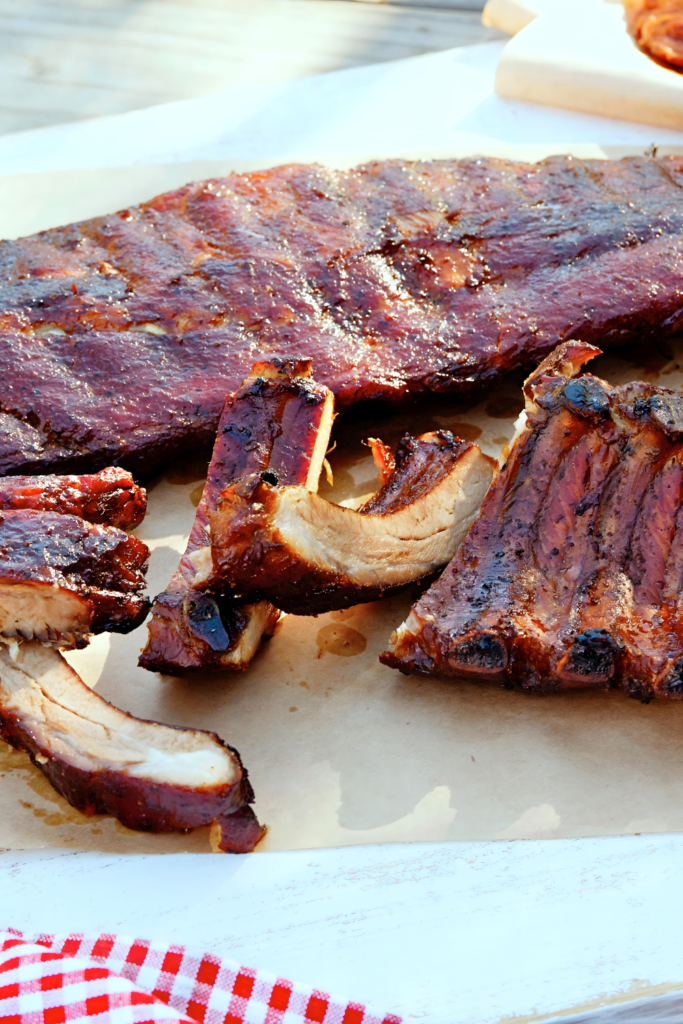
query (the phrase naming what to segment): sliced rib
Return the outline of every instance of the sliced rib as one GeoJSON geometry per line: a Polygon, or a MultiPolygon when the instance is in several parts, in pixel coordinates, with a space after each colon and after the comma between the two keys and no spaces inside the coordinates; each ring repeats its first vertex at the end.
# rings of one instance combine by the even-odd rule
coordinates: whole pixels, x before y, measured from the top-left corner
{"type": "Polygon", "coordinates": [[[333,421],[333,396],[328,389],[312,381],[310,362],[293,363],[257,363],[241,388],[227,399],[218,430],[207,479],[185,553],[166,590],[156,598],[149,626],[149,640],[138,662],[142,667],[172,675],[204,670],[247,668],[259,646],[263,635],[270,635],[281,613],[265,600],[245,601],[234,598],[234,588],[220,586],[210,594],[191,589],[198,575],[203,576],[211,562],[209,520],[222,489],[240,478],[261,474],[258,479],[293,484],[316,491],[333,421]]]}
{"type": "MultiPolygon", "coordinates": [[[[395,455],[395,466],[381,490],[358,511],[333,504],[301,486],[283,486],[253,475],[222,491],[216,511],[210,514],[213,567],[207,580],[194,583],[210,587],[231,585],[244,594],[262,595],[287,612],[315,614],[376,599],[401,586],[432,574],[449,562],[478,511],[491,480],[493,463],[478,447],[453,437],[448,431],[437,431],[418,438],[404,437],[395,455]]],[[[381,454],[381,472],[385,474],[386,453],[381,454]]]]}
{"type": "Polygon", "coordinates": [[[342,171],[314,165],[292,165],[195,183],[116,213],[0,244],[0,472],[90,471],[114,463],[148,474],[180,452],[213,442],[225,397],[247,376],[255,358],[313,358],[317,379],[334,391],[339,407],[375,397],[393,402],[421,392],[473,393],[517,367],[533,366],[562,339],[578,337],[604,345],[643,341],[681,326],[683,302],[683,159],[679,156],[584,161],[556,155],[536,164],[485,158],[427,161],[385,160],[342,171]]]}
{"type": "Polygon", "coordinates": [[[118,709],[89,689],[59,653],[38,643],[22,643],[15,659],[0,645],[0,736],[17,749],[25,751],[54,787],[71,805],[85,814],[111,814],[128,828],[151,832],[184,831],[214,822],[221,849],[227,852],[249,852],[264,834],[250,806],[254,795],[238,753],[215,734],[194,729],[174,727],[138,719],[118,709]]]}
{"type": "Polygon", "coordinates": [[[146,491],[135,484],[131,473],[119,467],[109,467],[96,474],[80,475],[8,476],[0,479],[0,509],[7,510],[31,509],[37,511],[48,511],[77,516],[92,523],[108,525],[131,530],[143,521],[146,510],[146,491]]]}
{"type": "Polygon", "coordinates": [[[442,576],[416,604],[381,660],[403,671],[487,679],[531,689],[557,689],[581,686],[620,687],[644,701],[656,694],[683,697],[683,396],[644,382],[614,387],[589,374],[574,376],[600,350],[578,343],[567,343],[550,356],[526,382],[526,419],[468,537],[442,576]]]}
{"type": "Polygon", "coordinates": [[[0,512],[0,635],[7,638],[37,640],[63,647],[81,647],[87,644],[89,634],[105,631],[128,632],[142,623],[150,604],[143,594],[149,551],[145,543],[117,528],[88,523],[76,516],[25,510],[0,512]]]}

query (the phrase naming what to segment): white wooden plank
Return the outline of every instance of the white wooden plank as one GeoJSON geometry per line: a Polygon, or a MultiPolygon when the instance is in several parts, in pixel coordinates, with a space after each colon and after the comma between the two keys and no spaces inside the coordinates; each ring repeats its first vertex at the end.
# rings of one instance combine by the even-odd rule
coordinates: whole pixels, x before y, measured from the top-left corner
{"type": "Polygon", "coordinates": [[[577,1010],[683,988],[683,972],[678,909],[683,898],[683,836],[640,836],[610,838],[482,843],[427,843],[220,857],[192,855],[121,857],[48,851],[0,854],[0,925],[41,932],[99,930],[188,944],[401,1014],[406,1022],[418,1020],[423,1024],[491,1024],[512,1018],[519,1024],[567,1010],[577,1010]]]}
{"type": "Polygon", "coordinates": [[[127,111],[170,101],[200,96],[238,84],[264,84],[346,67],[395,59],[500,37],[496,31],[483,28],[477,11],[413,9],[340,0],[142,0],[134,5],[124,0],[56,0],[0,0],[0,133],[127,111]]]}

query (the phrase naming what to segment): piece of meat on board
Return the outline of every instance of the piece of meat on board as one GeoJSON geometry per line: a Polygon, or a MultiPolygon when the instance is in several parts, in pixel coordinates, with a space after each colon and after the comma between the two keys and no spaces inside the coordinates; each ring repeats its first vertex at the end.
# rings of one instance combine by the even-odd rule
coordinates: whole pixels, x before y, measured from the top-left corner
{"type": "Polygon", "coordinates": [[[16,748],[25,751],[57,791],[84,814],[111,814],[128,828],[150,832],[186,831],[202,825],[212,825],[212,843],[218,851],[242,853],[250,851],[265,833],[252,811],[253,792],[238,753],[213,733],[137,719],[113,706],[87,687],[59,652],[35,642],[24,642],[13,657],[0,645],[0,737],[16,748]]]}
{"type": "Polygon", "coordinates": [[[679,0],[624,0],[624,14],[628,31],[639,49],[654,61],[664,67],[679,73],[683,72],[683,3],[679,0]]]}
{"type": "Polygon", "coordinates": [[[545,360],[525,385],[527,404],[525,417],[505,463],[484,502],[480,516],[441,578],[422,596],[396,634],[381,661],[403,671],[497,681],[504,685],[543,690],[579,687],[619,687],[645,702],[655,695],[683,697],[683,395],[639,381],[615,387],[589,374],[574,374],[600,350],[578,343],[566,343],[545,360]]]}
{"type": "Polygon", "coordinates": [[[108,631],[127,633],[143,622],[149,609],[149,600],[142,594],[150,551],[143,542],[118,528],[93,524],[75,516],[29,510],[0,511],[0,636],[12,639],[38,640],[64,648],[86,646],[90,634],[108,631]]]}
{"type": "Polygon", "coordinates": [[[79,475],[11,476],[0,478],[0,510],[12,510],[29,509],[37,511],[48,511],[77,516],[92,523],[109,525],[125,529],[132,529],[143,521],[146,510],[146,493],[144,489],[136,485],[131,474],[120,467],[109,467],[96,474],[79,475]]]}
{"type": "MultiPolygon", "coordinates": [[[[291,486],[253,474],[224,489],[209,517],[212,551],[212,571],[203,586],[231,585],[242,594],[264,596],[285,611],[305,615],[318,614],[378,599],[407,584],[431,577],[451,559],[476,516],[491,481],[495,463],[475,445],[456,438],[449,431],[436,431],[414,438],[407,434],[400,442],[386,484],[358,511],[329,502],[301,485],[291,486]]],[[[381,475],[388,473],[386,455],[382,451],[381,475]]],[[[381,442],[373,438],[375,452],[381,442]]]]}
{"type": "Polygon", "coordinates": [[[203,594],[191,588],[198,574],[205,574],[211,563],[209,520],[223,489],[244,477],[316,490],[332,427],[334,402],[331,392],[311,379],[311,362],[258,362],[240,388],[226,399],[204,489],[185,552],[166,590],[156,597],[148,625],[149,639],[138,661],[141,667],[171,675],[222,669],[247,669],[264,635],[271,635],[281,613],[264,599],[240,599],[228,580],[203,594]]]}
{"type": "Polygon", "coordinates": [[[121,212],[0,244],[0,472],[89,471],[116,463],[148,474],[178,452],[213,442],[225,395],[245,380],[256,358],[312,359],[317,380],[334,391],[340,407],[368,398],[400,399],[411,393],[437,391],[467,394],[521,365],[532,366],[561,341],[577,337],[603,345],[642,340],[680,325],[683,310],[683,157],[644,157],[612,161],[552,157],[535,165],[486,158],[421,162],[387,160],[340,172],[315,165],[294,165],[193,184],[121,212]]]}

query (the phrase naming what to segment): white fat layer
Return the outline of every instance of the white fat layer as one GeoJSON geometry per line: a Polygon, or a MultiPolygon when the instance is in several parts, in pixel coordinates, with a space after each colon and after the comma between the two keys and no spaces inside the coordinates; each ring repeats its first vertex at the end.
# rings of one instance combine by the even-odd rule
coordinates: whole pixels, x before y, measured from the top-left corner
{"type": "Polygon", "coordinates": [[[272,517],[273,526],[286,546],[301,559],[325,570],[341,574],[358,586],[397,586],[418,578],[446,564],[452,558],[477,515],[492,478],[493,464],[475,447],[471,447],[462,457],[449,475],[428,493],[402,509],[392,514],[371,516],[332,504],[300,487],[283,489],[272,517]]]}
{"type": "Polygon", "coordinates": [[[236,647],[221,658],[221,663],[226,665],[247,667],[259,648],[263,634],[270,635],[280,615],[279,610],[275,609],[269,602],[263,601],[251,606],[247,606],[242,610],[249,615],[248,623],[236,647]]]}
{"type": "Polygon", "coordinates": [[[128,330],[135,332],[145,333],[153,335],[162,336],[167,334],[167,332],[163,327],[158,324],[150,322],[130,326],[128,330]]]}
{"type": "Polygon", "coordinates": [[[195,587],[200,586],[208,580],[212,573],[212,555],[210,546],[204,546],[186,556],[192,563],[195,568],[195,576],[192,585],[195,587]]]}
{"type": "Polygon", "coordinates": [[[192,786],[211,785],[218,781],[221,768],[220,760],[213,751],[207,750],[181,751],[170,752],[156,747],[148,747],[145,753],[145,760],[137,764],[131,764],[126,767],[127,774],[139,777],[159,779],[168,783],[192,786]]]}
{"type": "Polygon", "coordinates": [[[328,448],[331,431],[334,419],[334,397],[332,393],[328,392],[322,409],[319,426],[306,480],[306,486],[308,490],[318,492],[319,480],[325,458],[328,448]]]}
{"type": "Polygon", "coordinates": [[[91,630],[93,607],[91,602],[74,591],[45,582],[15,583],[0,582],[0,633],[3,637],[47,641],[63,640],[71,643],[74,634],[88,634],[91,630]]]}
{"type": "Polygon", "coordinates": [[[53,756],[85,771],[111,770],[161,783],[196,788],[230,785],[239,780],[239,770],[231,753],[209,734],[190,729],[178,729],[134,718],[109,704],[86,686],[58,652],[35,642],[21,644],[16,664],[4,648],[0,646],[0,704],[42,748],[53,756]]]}
{"type": "Polygon", "coordinates": [[[519,415],[514,424],[514,431],[512,436],[508,443],[504,446],[503,450],[499,459],[499,468],[502,469],[506,462],[512,449],[527,427],[527,413],[524,409],[519,415]]]}

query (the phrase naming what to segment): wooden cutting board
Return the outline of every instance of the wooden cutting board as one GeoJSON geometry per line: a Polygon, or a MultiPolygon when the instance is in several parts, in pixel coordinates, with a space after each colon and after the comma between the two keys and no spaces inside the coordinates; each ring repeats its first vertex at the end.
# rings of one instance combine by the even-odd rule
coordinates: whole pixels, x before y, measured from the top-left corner
{"type": "Polygon", "coordinates": [[[636,48],[626,30],[621,5],[596,0],[491,0],[485,12],[486,23],[517,32],[504,49],[496,73],[495,90],[502,97],[678,130],[683,129],[683,76],[658,66],[636,48]]]}

